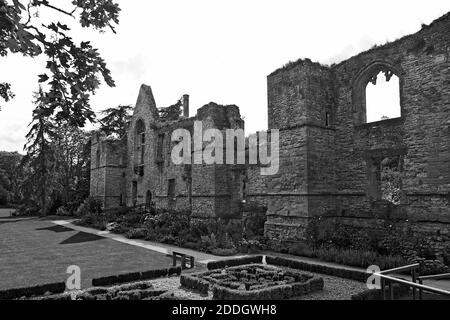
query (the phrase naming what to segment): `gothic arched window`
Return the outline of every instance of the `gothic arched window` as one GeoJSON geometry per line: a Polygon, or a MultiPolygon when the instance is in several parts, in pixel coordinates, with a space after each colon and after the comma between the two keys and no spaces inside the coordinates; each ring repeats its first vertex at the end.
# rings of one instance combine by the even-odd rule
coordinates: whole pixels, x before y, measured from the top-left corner
{"type": "Polygon", "coordinates": [[[380,121],[396,118],[400,118],[402,115],[401,101],[402,91],[402,85],[401,72],[396,67],[384,62],[375,62],[361,71],[357,77],[353,85],[353,99],[355,119],[356,124],[370,123],[380,121]]]}

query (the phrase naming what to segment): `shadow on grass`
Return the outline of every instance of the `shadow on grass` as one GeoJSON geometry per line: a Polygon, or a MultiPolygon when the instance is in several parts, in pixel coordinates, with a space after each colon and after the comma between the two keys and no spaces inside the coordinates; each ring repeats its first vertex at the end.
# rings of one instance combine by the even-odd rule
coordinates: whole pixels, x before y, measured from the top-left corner
{"type": "Polygon", "coordinates": [[[64,226],[58,225],[53,226],[44,228],[39,228],[35,230],[42,231],[50,231],[58,233],[60,233],[74,231],[73,229],[68,228],[64,226]]]}
{"type": "Polygon", "coordinates": [[[60,245],[73,244],[88,242],[96,241],[101,240],[106,238],[100,236],[88,233],[82,232],[78,232],[78,233],[67,239],[61,242],[60,245]]]}

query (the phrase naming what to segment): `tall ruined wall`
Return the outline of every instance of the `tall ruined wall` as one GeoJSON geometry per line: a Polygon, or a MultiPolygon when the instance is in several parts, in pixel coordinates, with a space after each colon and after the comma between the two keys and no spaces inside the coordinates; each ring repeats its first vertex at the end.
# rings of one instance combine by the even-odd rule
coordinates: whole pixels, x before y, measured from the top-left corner
{"type": "Polygon", "coordinates": [[[105,208],[117,207],[125,204],[126,198],[125,182],[126,160],[126,142],[121,140],[108,140],[97,133],[93,135],[91,142],[91,172],[90,195],[102,201],[105,208]]]}
{"type": "Polygon", "coordinates": [[[425,232],[436,244],[437,250],[449,242],[450,204],[450,13],[418,32],[383,46],[377,47],[331,67],[320,66],[308,60],[291,63],[268,76],[269,129],[280,129],[280,172],[268,180],[268,220],[266,227],[266,236],[293,240],[302,238],[302,232],[310,217],[317,215],[338,219],[342,222],[364,227],[372,227],[386,218],[411,223],[417,232],[425,232]],[[366,124],[365,86],[380,72],[397,75],[400,80],[401,117],[366,124]],[[400,205],[387,204],[379,198],[379,181],[374,171],[386,157],[399,157],[400,161],[402,195],[400,205]]]}
{"type": "Polygon", "coordinates": [[[397,41],[361,54],[333,67],[338,91],[338,102],[335,114],[337,156],[338,160],[336,164],[337,188],[349,195],[339,197],[337,204],[338,213],[353,223],[369,226],[375,215],[402,219],[417,223],[417,229],[433,231],[435,238],[448,239],[450,218],[450,40],[450,15],[448,14],[415,34],[408,36],[397,41]],[[378,71],[380,67],[392,70],[400,79],[401,118],[366,124],[360,122],[361,105],[359,98],[369,75],[378,71]],[[404,195],[400,207],[389,212],[372,201],[368,195],[370,188],[368,177],[372,159],[400,154],[403,158],[402,190],[404,195]]]}
{"type": "MultiPolygon", "coordinates": [[[[223,164],[192,164],[192,188],[193,200],[192,213],[194,217],[203,218],[219,217],[228,218],[236,217],[239,213],[241,200],[240,195],[240,189],[242,181],[242,171],[239,166],[226,164],[226,129],[244,129],[244,123],[241,117],[237,106],[221,106],[214,103],[211,103],[199,109],[195,119],[202,122],[203,132],[208,129],[214,128],[220,130],[223,138],[224,147],[223,152],[223,164]]],[[[193,149],[194,154],[203,152],[204,147],[210,143],[204,140],[203,146],[197,146],[197,149],[193,149]]]]}
{"type": "MultiPolygon", "coordinates": [[[[193,217],[200,218],[229,217],[235,216],[239,211],[240,201],[238,192],[241,182],[241,171],[238,167],[218,164],[193,164],[193,158],[196,151],[202,153],[207,141],[200,145],[198,150],[194,149],[192,139],[192,164],[175,165],[171,158],[171,152],[176,143],[172,141],[172,134],[175,129],[186,129],[194,137],[194,121],[201,121],[204,131],[210,128],[219,129],[226,138],[226,129],[243,128],[243,123],[237,106],[222,106],[212,103],[206,105],[199,109],[195,117],[188,118],[182,117],[178,120],[168,121],[162,121],[158,115],[155,101],[150,87],[142,85],[128,132],[128,159],[126,179],[127,197],[127,205],[131,206],[150,202],[149,195],[157,207],[181,210],[192,210],[193,217]],[[142,145],[142,133],[145,133],[145,146],[142,145]]],[[[224,150],[224,160],[226,155],[224,150]]]]}
{"type": "Polygon", "coordinates": [[[129,161],[127,167],[127,206],[154,202],[158,208],[165,208],[170,207],[179,210],[189,209],[189,181],[185,179],[185,167],[172,165],[171,152],[173,144],[171,140],[172,131],[178,128],[191,128],[193,122],[189,119],[167,123],[160,122],[151,87],[143,85],[140,90],[130,127],[128,135],[128,155],[129,161]],[[169,180],[174,182],[174,197],[169,197],[169,180]],[[139,134],[144,127],[146,145],[142,146],[139,134]],[[142,157],[141,152],[141,147],[145,148],[142,157]]]}
{"type": "Polygon", "coordinates": [[[173,131],[182,128],[192,132],[193,130],[193,118],[177,121],[171,124],[160,124],[156,132],[156,138],[163,135],[162,158],[157,159],[157,141],[155,140],[154,148],[152,152],[153,158],[157,161],[152,163],[154,167],[150,172],[151,177],[154,181],[153,189],[155,194],[155,200],[157,207],[164,208],[170,208],[178,210],[191,210],[191,166],[186,164],[178,165],[173,164],[171,157],[172,148],[174,147],[174,142],[171,141],[173,131]],[[175,197],[170,197],[169,192],[169,180],[174,181],[174,193],[175,197]]]}
{"type": "Polygon", "coordinates": [[[305,227],[315,208],[316,212],[333,210],[326,194],[334,192],[333,163],[333,148],[334,130],[328,122],[331,117],[334,99],[333,78],[329,69],[307,60],[289,65],[282,69],[276,71],[268,77],[268,94],[269,130],[280,129],[279,138],[280,144],[279,149],[280,165],[278,174],[268,177],[268,220],[266,224],[266,235],[271,238],[298,239],[302,238],[305,227]]]}

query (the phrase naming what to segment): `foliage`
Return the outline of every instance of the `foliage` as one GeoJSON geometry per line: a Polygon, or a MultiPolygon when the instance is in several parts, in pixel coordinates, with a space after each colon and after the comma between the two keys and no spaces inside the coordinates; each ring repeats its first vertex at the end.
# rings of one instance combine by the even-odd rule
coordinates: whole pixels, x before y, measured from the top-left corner
{"type": "Polygon", "coordinates": [[[160,120],[163,121],[167,121],[178,120],[181,114],[182,110],[181,111],[182,103],[181,98],[179,101],[172,105],[168,107],[159,109],[158,111],[160,120]]]}
{"type": "MultiPolygon", "coordinates": [[[[108,223],[114,226],[112,232],[120,233],[130,238],[136,238],[181,246],[212,253],[220,255],[231,255],[237,253],[237,245],[242,239],[242,227],[239,221],[216,219],[207,219],[203,220],[199,219],[191,219],[191,215],[189,211],[180,211],[156,209],[152,209],[150,213],[143,214],[133,208],[124,208],[120,209],[108,210],[101,214],[104,223],[98,224],[102,227],[108,223]]],[[[94,227],[98,223],[98,219],[93,219],[90,211],[81,206],[83,210],[77,213],[82,217],[87,216],[87,218],[82,218],[81,222],[84,226],[90,224],[94,227]]]]}
{"type": "MultiPolygon", "coordinates": [[[[15,96],[13,92],[11,90],[11,85],[8,83],[0,83],[0,98],[1,98],[7,102],[14,98],[15,96]]],[[[1,110],[1,105],[0,107],[0,112],[1,110]]]]}
{"type": "Polygon", "coordinates": [[[261,212],[252,212],[247,214],[244,219],[243,223],[243,227],[244,237],[247,239],[251,239],[256,237],[260,237],[264,235],[264,226],[267,219],[265,212],[265,211],[261,212]]]}
{"type": "Polygon", "coordinates": [[[102,212],[102,202],[99,200],[93,197],[88,197],[88,198],[84,200],[84,201],[76,211],[76,216],[81,217],[83,217],[89,215],[100,215],[102,212]]]}
{"type": "Polygon", "coordinates": [[[22,162],[22,170],[26,172],[26,177],[22,184],[23,193],[30,197],[25,201],[35,203],[40,207],[42,215],[54,214],[59,206],[66,206],[71,215],[89,193],[90,175],[90,147],[88,134],[80,129],[72,126],[63,121],[58,122],[53,118],[46,117],[43,111],[45,107],[38,97],[43,94],[42,89],[36,95],[36,108],[33,114],[34,122],[27,136],[28,143],[25,148],[27,153],[22,162]]]}
{"type": "Polygon", "coordinates": [[[27,193],[36,195],[36,203],[38,203],[41,210],[41,214],[48,214],[50,195],[50,188],[53,184],[52,177],[50,174],[54,170],[55,160],[51,141],[56,139],[57,137],[55,124],[49,118],[45,116],[45,107],[39,98],[44,94],[41,87],[39,91],[35,95],[35,100],[36,108],[33,113],[33,123],[29,133],[25,136],[29,142],[25,147],[27,153],[23,160],[22,165],[31,168],[31,173],[27,177],[24,184],[25,188],[30,188],[27,193]]]}
{"type": "Polygon", "coordinates": [[[112,135],[118,138],[122,138],[126,136],[129,121],[131,120],[131,112],[133,109],[133,107],[129,105],[119,105],[119,106],[107,109],[102,111],[103,118],[99,119],[100,125],[100,131],[104,133],[107,137],[108,136],[112,135]]]}
{"type": "Polygon", "coordinates": [[[23,180],[23,173],[20,169],[20,164],[23,156],[16,152],[0,152],[0,194],[3,194],[4,204],[0,199],[0,205],[6,205],[7,201],[9,205],[14,204],[21,203],[23,198],[20,188],[21,181],[23,180]]]}
{"type": "Polygon", "coordinates": [[[408,263],[406,260],[400,256],[388,256],[382,255],[370,250],[352,249],[348,249],[324,246],[313,249],[309,245],[300,243],[293,246],[288,250],[289,254],[313,258],[316,258],[322,261],[331,262],[351,266],[366,268],[371,265],[376,264],[383,270],[402,266],[408,263]]]}
{"type": "Polygon", "coordinates": [[[145,238],[147,234],[147,230],[144,228],[130,228],[125,234],[126,237],[130,239],[143,239],[145,238]]]}
{"type": "MultiPolygon", "coordinates": [[[[94,94],[100,83],[99,75],[110,86],[114,86],[114,82],[106,65],[96,49],[88,42],[83,42],[76,44],[70,36],[70,30],[69,26],[60,22],[43,22],[40,16],[41,10],[51,10],[68,17],[77,18],[82,27],[91,27],[101,31],[108,27],[114,32],[115,25],[118,24],[119,6],[111,0],[94,0],[90,1],[78,0],[71,1],[71,9],[64,9],[48,0],[34,0],[24,4],[22,0],[0,0],[0,56],[5,56],[11,53],[20,53],[25,56],[34,57],[44,54],[47,56],[46,73],[39,75],[39,82],[46,87],[39,99],[45,107],[41,111],[45,117],[55,116],[56,120],[64,120],[77,127],[84,126],[86,120],[93,121],[94,115],[89,104],[90,94],[94,94]]],[[[3,99],[7,100],[13,97],[8,84],[2,84],[0,92],[3,99]]]]}
{"type": "Polygon", "coordinates": [[[57,209],[56,214],[58,216],[69,216],[70,214],[66,207],[62,206],[57,209]]]}
{"type": "Polygon", "coordinates": [[[326,261],[341,263],[352,266],[365,267],[376,264],[382,269],[386,269],[417,262],[421,264],[421,274],[438,273],[444,270],[442,262],[437,261],[433,246],[427,238],[413,230],[411,225],[406,221],[400,222],[388,221],[370,228],[359,228],[343,224],[333,219],[315,217],[306,229],[307,242],[293,247],[288,253],[316,258],[326,261]]]}
{"type": "Polygon", "coordinates": [[[8,204],[9,200],[9,194],[7,190],[1,185],[0,186],[0,206],[3,206],[8,204]]]}
{"type": "Polygon", "coordinates": [[[395,205],[400,204],[401,196],[401,183],[402,179],[401,176],[401,172],[398,167],[399,167],[399,157],[394,157],[390,158],[385,158],[381,163],[381,183],[382,199],[387,201],[395,205]]]}

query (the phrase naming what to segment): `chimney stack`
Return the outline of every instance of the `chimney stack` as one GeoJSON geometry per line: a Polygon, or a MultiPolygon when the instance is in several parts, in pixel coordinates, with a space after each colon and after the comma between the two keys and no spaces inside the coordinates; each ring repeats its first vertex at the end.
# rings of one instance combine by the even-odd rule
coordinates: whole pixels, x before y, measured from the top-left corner
{"type": "Polygon", "coordinates": [[[183,115],[185,118],[189,118],[189,95],[185,94],[182,99],[183,111],[183,115]]]}

